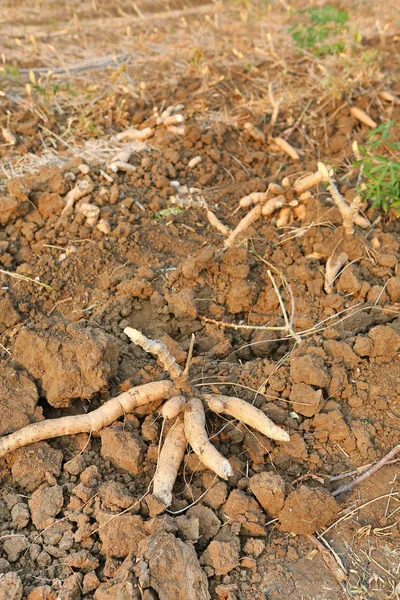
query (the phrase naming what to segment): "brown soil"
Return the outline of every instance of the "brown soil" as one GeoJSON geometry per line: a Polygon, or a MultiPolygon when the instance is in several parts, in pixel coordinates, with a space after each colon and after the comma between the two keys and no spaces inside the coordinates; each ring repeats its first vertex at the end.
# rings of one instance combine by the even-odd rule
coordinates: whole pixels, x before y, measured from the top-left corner
{"type": "MultiPolygon", "coordinates": [[[[161,424],[154,404],[128,415],[97,436],[66,436],[17,450],[0,461],[0,600],[227,599],[381,600],[398,597],[400,521],[398,463],[388,465],[354,489],[333,499],[331,492],[351,479],[336,478],[378,460],[400,442],[400,328],[399,225],[395,217],[365,209],[374,227],[345,236],[340,215],[321,186],[306,205],[306,214],[279,229],[275,218],[260,220],[247,231],[247,242],[223,252],[224,236],[211,226],[202,207],[178,208],[170,203],[176,181],[202,196],[221,221],[233,228],[246,212],[234,212],[241,197],[268,189],[268,183],[315,170],[318,159],[335,166],[342,194],[351,199],[358,174],[350,172],[353,139],[362,143],[369,129],[350,115],[351,102],[377,121],[400,120],[400,102],[385,102],[377,93],[384,89],[399,97],[399,39],[392,8],[345,3],[353,29],[357,24],[361,42],[341,55],[319,57],[296,51],[287,32],[294,18],[284,2],[192,2],[184,9],[181,2],[122,2],[37,2],[14,2],[0,11],[0,38],[6,63],[0,70],[0,125],[15,135],[15,145],[1,144],[0,235],[0,435],[44,419],[86,413],[127,388],[167,377],[148,354],[129,343],[122,330],[129,325],[165,342],[180,364],[185,364],[192,333],[196,336],[190,377],[199,390],[235,395],[252,402],[291,434],[290,443],[274,442],[236,422],[229,424],[216,414],[206,415],[214,444],[230,460],[235,475],[223,483],[189,453],[175,486],[171,512],[163,514],[148,491],[156,465],[161,424]],[[203,320],[252,325],[284,325],[279,303],[267,272],[270,264],[285,275],[293,293],[296,310],[293,326],[302,343],[275,331],[231,328],[203,320]],[[113,172],[106,162],[120,150],[114,136],[128,128],[155,127],[154,136],[134,146],[129,162],[135,169],[113,172]],[[321,539],[342,562],[348,578],[341,585],[308,536],[329,526],[340,519],[321,539]],[[337,246],[353,263],[342,272],[329,295],[324,292],[325,263],[337,246]],[[177,104],[185,120],[183,133],[157,125],[153,110],[177,104]],[[302,156],[297,164],[269,141],[274,136],[286,137],[302,156]],[[67,192],[84,180],[86,192],[69,212],[63,212],[67,192]],[[99,207],[102,227],[90,224],[79,208],[88,202],[99,207]],[[256,141],[242,125],[249,121],[264,133],[267,141],[256,141]],[[268,94],[269,83],[280,106],[275,126],[270,123],[273,110],[268,94]],[[202,161],[192,168],[189,162],[198,155],[202,161]]],[[[282,286],[282,298],[289,307],[290,299],[282,286]]]]}

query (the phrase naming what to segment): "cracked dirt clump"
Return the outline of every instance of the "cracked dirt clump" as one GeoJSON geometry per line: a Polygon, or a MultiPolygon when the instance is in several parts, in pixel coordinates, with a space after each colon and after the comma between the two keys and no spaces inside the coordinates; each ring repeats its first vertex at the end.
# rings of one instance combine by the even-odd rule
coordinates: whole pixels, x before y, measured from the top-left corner
{"type": "Polygon", "coordinates": [[[99,329],[89,327],[83,330],[72,324],[57,323],[53,328],[44,330],[38,330],[25,328],[21,330],[16,339],[13,350],[15,359],[20,363],[37,382],[41,392],[46,398],[50,405],[56,407],[67,407],[74,398],[86,398],[91,396],[107,384],[108,379],[116,374],[117,368],[118,346],[112,338],[99,329]]]}
{"type": "Polygon", "coordinates": [[[288,495],[282,510],[278,515],[279,523],[278,527],[282,531],[286,531],[292,533],[308,535],[313,533],[318,529],[323,527],[334,520],[339,510],[337,503],[325,488],[312,488],[302,485],[296,490],[288,495]]]}

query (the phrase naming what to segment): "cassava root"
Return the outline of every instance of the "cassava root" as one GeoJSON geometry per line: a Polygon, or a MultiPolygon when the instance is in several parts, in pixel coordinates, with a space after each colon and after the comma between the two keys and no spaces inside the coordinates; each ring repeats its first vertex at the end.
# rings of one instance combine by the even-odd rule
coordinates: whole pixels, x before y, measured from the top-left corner
{"type": "Polygon", "coordinates": [[[99,408],[87,414],[47,420],[31,424],[24,428],[0,439],[0,457],[23,446],[51,438],[72,434],[97,432],[113,423],[117,419],[141,406],[157,401],[167,400],[160,411],[165,420],[168,421],[168,431],[160,452],[153,485],[153,495],[167,507],[171,504],[173,487],[188,443],[202,463],[225,480],[234,473],[228,460],[212,445],[207,434],[205,406],[215,412],[230,415],[274,440],[289,441],[289,435],[271,421],[260,410],[241,399],[227,396],[210,394],[204,395],[194,394],[187,378],[188,366],[183,370],[163,343],[147,338],[138,330],[128,327],[124,331],[133,342],[155,356],[172,379],[149,383],[129,390],[108,401],[99,408]]]}
{"type": "Polygon", "coordinates": [[[136,407],[169,397],[173,389],[172,382],[165,380],[158,382],[153,382],[133,388],[108,401],[96,410],[86,414],[50,419],[31,424],[0,439],[0,457],[14,450],[36,442],[61,436],[83,433],[97,432],[108,426],[123,415],[133,411],[136,407]]]}

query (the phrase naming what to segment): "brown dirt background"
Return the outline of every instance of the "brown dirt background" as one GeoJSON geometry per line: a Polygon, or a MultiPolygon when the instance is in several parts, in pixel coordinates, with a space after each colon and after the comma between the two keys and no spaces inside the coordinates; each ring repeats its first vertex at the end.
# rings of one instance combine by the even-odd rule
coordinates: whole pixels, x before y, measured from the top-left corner
{"type": "MultiPolygon", "coordinates": [[[[202,390],[236,395],[252,402],[291,432],[291,444],[276,444],[237,425],[210,414],[208,426],[217,446],[235,465],[235,477],[219,484],[191,455],[176,484],[173,512],[199,501],[182,515],[152,518],[145,500],[98,531],[109,515],[116,515],[144,495],[154,473],[160,424],[155,407],[125,417],[102,438],[83,435],[58,438],[0,459],[0,600],[38,599],[187,598],[208,597],[226,599],[395,599],[400,579],[399,470],[396,461],[338,500],[339,517],[350,514],[322,537],[344,564],[348,574],[344,592],[307,537],[281,531],[272,510],[263,511],[253,497],[251,479],[259,473],[277,473],[284,481],[286,494],[299,490],[299,513],[291,527],[312,514],[300,486],[334,488],[347,480],[330,479],[378,460],[399,442],[400,412],[399,226],[394,215],[381,215],[374,227],[344,240],[340,216],[322,189],[314,193],[304,220],[278,230],[274,220],[257,222],[246,245],[221,254],[223,236],[210,227],[203,210],[193,208],[165,215],[173,190],[170,181],[197,188],[222,221],[235,227],[243,213],[233,214],[240,198],[286,176],[315,170],[318,159],[336,166],[342,194],[352,198],[356,177],[351,171],[353,139],[362,142],[369,130],[349,115],[351,103],[364,109],[377,121],[399,120],[399,13],[391,3],[352,1],[340,4],[351,15],[346,53],[320,58],[294,50],[288,30],[295,20],[292,10],[309,6],[300,2],[144,2],[87,0],[80,2],[6,2],[0,9],[0,124],[14,133],[16,145],[0,144],[0,268],[47,284],[52,290],[2,274],[0,297],[0,433],[4,435],[36,420],[91,410],[130,386],[165,377],[153,359],[128,343],[122,329],[130,325],[166,342],[184,364],[192,332],[197,335],[190,379],[202,390]],[[153,125],[153,110],[181,103],[186,132],[179,136],[162,128],[130,157],[136,172],[102,175],[116,147],[113,135],[130,127],[153,125]],[[200,317],[255,325],[283,323],[264,261],[284,272],[294,293],[297,310],[293,328],[303,336],[300,346],[269,332],[235,330],[204,323],[200,317]],[[80,179],[91,180],[91,197],[111,226],[108,235],[88,226],[79,211],[60,220],[64,194],[80,179]],[[353,263],[338,279],[333,295],[323,292],[324,263],[339,242],[353,263]],[[253,140],[242,128],[248,120],[269,135],[284,135],[302,154],[298,164],[270,145],[253,140]],[[308,415],[294,399],[322,388],[322,405],[308,415]],[[281,103],[277,123],[272,129],[269,84],[281,103]],[[137,565],[150,564],[150,585],[144,583],[137,565]],[[398,101],[384,102],[378,92],[390,91],[398,101]],[[167,565],[153,560],[162,546],[167,565]],[[199,154],[203,161],[191,170],[187,163],[199,154]],[[129,458],[117,454],[129,443],[129,458]]],[[[366,211],[372,222],[379,214],[366,211]]]]}

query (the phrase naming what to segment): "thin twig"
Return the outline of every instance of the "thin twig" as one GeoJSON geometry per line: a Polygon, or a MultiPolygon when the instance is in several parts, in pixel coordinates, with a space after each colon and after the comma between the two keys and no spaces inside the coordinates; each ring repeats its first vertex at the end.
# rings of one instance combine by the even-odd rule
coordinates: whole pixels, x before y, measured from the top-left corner
{"type": "Polygon", "coordinates": [[[368,478],[378,470],[388,463],[400,450],[400,444],[395,447],[378,462],[365,472],[351,482],[342,486],[336,490],[332,492],[332,496],[336,496],[342,493],[344,493],[350,490],[357,485],[358,485],[368,478]]]}
{"type": "Polygon", "coordinates": [[[400,492],[391,492],[379,496],[372,499],[357,507],[344,515],[338,519],[333,523],[318,536],[319,537],[325,536],[326,533],[341,522],[348,519],[355,514],[360,510],[373,503],[384,498],[400,496],[400,492]]]}

